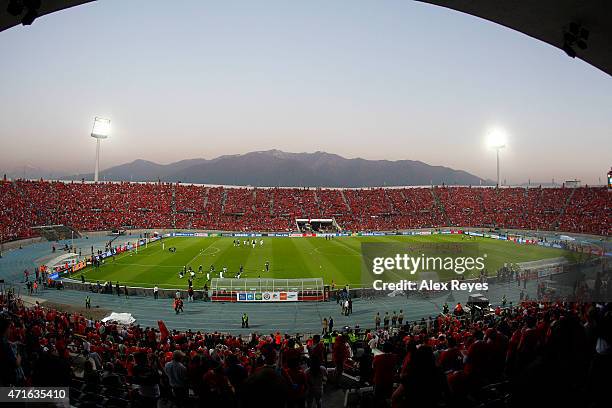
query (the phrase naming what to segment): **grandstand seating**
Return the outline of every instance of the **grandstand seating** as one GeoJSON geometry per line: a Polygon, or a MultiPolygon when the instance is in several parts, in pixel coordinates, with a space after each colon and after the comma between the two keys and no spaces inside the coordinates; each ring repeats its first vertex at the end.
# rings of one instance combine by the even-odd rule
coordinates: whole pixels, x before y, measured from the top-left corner
{"type": "Polygon", "coordinates": [[[342,387],[345,379],[353,381],[349,388],[358,389],[363,400],[373,384],[376,406],[387,407],[390,398],[393,407],[428,406],[496,407],[501,406],[580,406],[603,407],[609,404],[607,388],[611,379],[609,344],[612,322],[609,306],[586,303],[549,303],[527,302],[483,316],[477,320],[446,314],[375,330],[355,330],[326,334],[320,343],[314,336],[302,337],[279,333],[241,337],[218,333],[168,331],[163,323],[154,328],[91,320],[77,312],[69,313],[39,306],[27,307],[13,295],[2,293],[0,297],[0,334],[3,346],[0,350],[0,386],[43,386],[70,387],[70,404],[76,407],[157,407],[158,400],[173,401],[177,406],[272,407],[304,407],[304,402],[311,397],[321,398],[321,386],[312,369],[329,378],[328,388],[342,387]]]}
{"type": "Polygon", "coordinates": [[[169,228],[241,231],[295,231],[295,218],[334,218],[343,229],[351,231],[388,230],[433,227],[490,227],[561,231],[607,235],[612,234],[612,194],[602,187],[550,188],[486,188],[464,187],[401,188],[332,189],[217,187],[163,183],[99,183],[4,180],[0,182],[0,234],[4,241],[37,236],[33,226],[63,224],[82,231],[128,228],[169,228]]]}

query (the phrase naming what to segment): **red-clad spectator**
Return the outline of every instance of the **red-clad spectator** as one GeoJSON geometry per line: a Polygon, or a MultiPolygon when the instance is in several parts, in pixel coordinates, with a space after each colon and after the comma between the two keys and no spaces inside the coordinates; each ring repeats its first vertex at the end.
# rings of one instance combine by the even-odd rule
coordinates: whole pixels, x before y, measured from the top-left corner
{"type": "Polygon", "coordinates": [[[373,360],[373,379],[375,400],[381,402],[391,397],[396,370],[397,357],[394,353],[392,344],[387,342],[383,346],[383,352],[375,356],[373,360]]]}
{"type": "Polygon", "coordinates": [[[338,380],[341,377],[344,370],[344,366],[349,356],[349,352],[347,343],[345,335],[339,334],[336,338],[334,345],[333,343],[332,357],[335,368],[335,375],[338,380]]]}
{"type": "Polygon", "coordinates": [[[493,227],[535,230],[556,230],[609,236],[612,232],[612,195],[603,187],[553,188],[492,188],[460,187],[329,189],[214,187],[168,183],[131,183],[125,182],[89,183],[6,180],[0,182],[0,235],[4,241],[36,236],[35,226],[61,224],[83,231],[111,230],[130,226],[136,228],[177,228],[237,231],[296,231],[295,218],[333,218],[344,230],[363,231],[442,227],[493,227]]]}

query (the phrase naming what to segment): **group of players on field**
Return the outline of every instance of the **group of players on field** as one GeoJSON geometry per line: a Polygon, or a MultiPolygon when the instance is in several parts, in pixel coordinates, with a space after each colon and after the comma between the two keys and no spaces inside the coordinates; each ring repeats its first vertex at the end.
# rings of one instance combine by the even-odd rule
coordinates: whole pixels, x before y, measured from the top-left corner
{"type": "MultiPolygon", "coordinates": [[[[191,266],[184,265],[179,274],[179,278],[181,279],[185,277],[188,273],[190,283],[196,277],[196,273],[191,266]]],[[[243,246],[245,247],[252,246],[252,248],[257,248],[257,239],[239,241],[239,238],[232,241],[234,247],[239,247],[243,246]]],[[[216,272],[214,264],[211,264],[209,269],[206,273],[206,281],[210,282],[211,278],[216,272]]],[[[227,276],[228,269],[225,265],[218,273],[218,277],[222,279],[227,276]]],[[[240,279],[244,271],[243,265],[239,265],[239,270],[233,278],[240,279]]],[[[266,273],[270,271],[270,264],[267,260],[264,265],[264,270],[266,273]]],[[[203,275],[203,266],[199,264],[198,273],[203,275]]],[[[261,248],[264,244],[263,239],[259,241],[259,245],[261,248]]]]}

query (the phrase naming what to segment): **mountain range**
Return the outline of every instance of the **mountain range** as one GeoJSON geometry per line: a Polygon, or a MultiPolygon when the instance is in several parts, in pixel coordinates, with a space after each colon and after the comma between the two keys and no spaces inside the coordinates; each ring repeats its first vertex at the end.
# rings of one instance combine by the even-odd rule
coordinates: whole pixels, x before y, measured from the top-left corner
{"type": "MultiPolygon", "coordinates": [[[[426,185],[434,184],[487,185],[494,183],[463,171],[441,166],[433,166],[419,161],[405,160],[392,161],[386,160],[368,160],[360,158],[348,159],[338,155],[319,151],[312,153],[290,153],[277,150],[268,150],[236,155],[226,155],[211,159],[194,159],[184,160],[164,165],[145,160],[137,160],[101,171],[100,180],[127,181],[160,181],[207,184],[242,185],[260,186],[357,187],[426,185]]],[[[68,178],[92,180],[93,173],[76,175],[68,178]]]]}

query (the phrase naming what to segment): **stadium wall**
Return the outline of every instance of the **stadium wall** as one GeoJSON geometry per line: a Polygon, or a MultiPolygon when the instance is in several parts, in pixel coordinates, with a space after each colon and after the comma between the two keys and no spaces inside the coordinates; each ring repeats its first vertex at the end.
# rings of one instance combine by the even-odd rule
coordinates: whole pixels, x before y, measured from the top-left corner
{"type": "MultiPolygon", "coordinates": [[[[441,227],[371,231],[357,231],[353,233],[396,233],[444,230],[458,230],[476,232],[500,234],[503,235],[512,234],[530,236],[536,238],[558,239],[560,235],[570,236],[578,240],[579,239],[596,242],[612,242],[612,238],[598,235],[588,234],[581,234],[563,231],[543,230],[535,231],[531,230],[509,229],[502,229],[496,230],[488,228],[478,227],[446,226],[441,227]]],[[[156,232],[160,234],[165,234],[181,232],[190,233],[225,234],[258,234],[262,233],[291,234],[285,231],[250,231],[252,232],[200,229],[153,228],[141,229],[126,230],[126,236],[137,236],[141,234],[156,232]]],[[[84,234],[92,236],[111,235],[111,230],[104,231],[79,231],[84,234]]],[[[31,243],[42,241],[40,237],[11,242],[18,243],[23,241],[38,240],[31,243]]],[[[345,232],[349,234],[354,232],[345,232]]]]}
{"type": "MultiPolygon", "coordinates": [[[[394,189],[426,188],[439,187],[460,187],[483,188],[497,188],[501,189],[510,188],[523,188],[527,189],[540,188],[564,188],[562,187],[573,188],[564,185],[565,183],[552,185],[548,184],[540,184],[526,185],[522,184],[516,185],[503,185],[496,187],[495,184],[486,185],[440,184],[414,185],[402,185],[390,186],[386,185],[362,187],[324,187],[312,186],[308,187],[294,186],[261,186],[239,185],[215,184],[174,182],[170,181],[124,181],[110,180],[98,181],[77,179],[71,180],[47,180],[40,178],[13,178],[7,177],[6,181],[56,182],[68,184],[119,184],[123,183],[134,184],[171,184],[184,186],[217,187],[247,189],[293,189],[298,188],[308,190],[355,190],[394,189]]],[[[606,187],[608,184],[590,184],[577,186],[580,187],[606,187]]]]}
{"type": "Polygon", "coordinates": [[[45,241],[45,238],[38,236],[40,237],[35,237],[23,239],[12,241],[6,241],[1,244],[4,251],[9,251],[17,249],[33,244],[45,241]]]}
{"type": "MultiPolygon", "coordinates": [[[[87,292],[91,292],[90,283],[85,283],[85,284],[71,278],[63,278],[62,280],[65,289],[77,290],[87,292]]],[[[159,288],[158,294],[160,298],[174,298],[177,292],[179,292],[183,298],[187,298],[187,290],[179,288],[164,288],[166,289],[159,288]]],[[[128,286],[128,293],[130,296],[153,297],[153,288],[135,287],[128,286]]],[[[204,290],[194,290],[194,299],[199,300],[204,300],[204,290]]],[[[123,284],[120,288],[121,294],[125,293],[123,284]]],[[[96,284],[92,283],[91,286],[95,291],[96,288],[96,284]]],[[[210,300],[210,291],[209,289],[208,294],[210,300]]],[[[104,281],[99,284],[103,285],[104,281]]],[[[112,290],[115,290],[114,285],[112,290]]]]}

